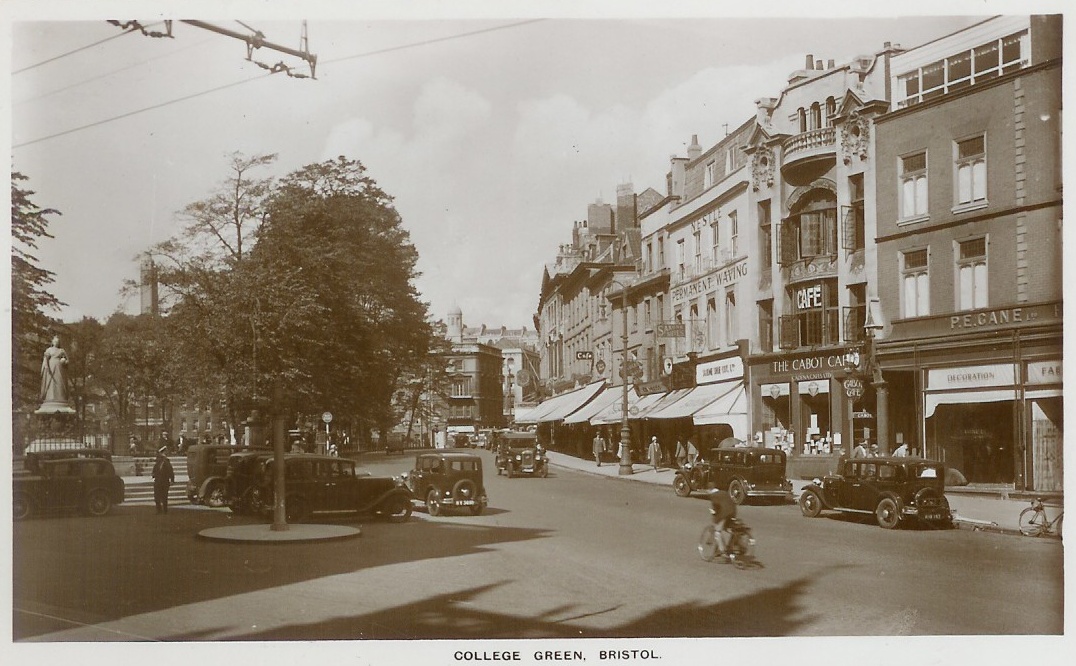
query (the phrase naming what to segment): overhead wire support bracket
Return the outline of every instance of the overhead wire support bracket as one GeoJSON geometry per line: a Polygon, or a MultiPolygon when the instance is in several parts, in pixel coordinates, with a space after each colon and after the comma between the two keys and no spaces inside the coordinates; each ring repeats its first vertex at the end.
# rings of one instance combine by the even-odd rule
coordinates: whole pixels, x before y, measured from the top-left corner
{"type": "Polygon", "coordinates": [[[301,42],[303,48],[299,50],[270,42],[265,40],[265,36],[261,31],[256,31],[252,34],[244,34],[202,21],[196,20],[182,20],[183,23],[242,41],[247,45],[247,59],[272,73],[283,72],[293,78],[309,78],[316,79],[316,72],[317,56],[308,51],[306,38],[306,27],[304,22],[301,42]],[[266,48],[290,55],[304,60],[310,66],[310,75],[292,73],[291,67],[281,62],[274,65],[268,65],[252,60],[253,52],[261,48],[266,48]]]}

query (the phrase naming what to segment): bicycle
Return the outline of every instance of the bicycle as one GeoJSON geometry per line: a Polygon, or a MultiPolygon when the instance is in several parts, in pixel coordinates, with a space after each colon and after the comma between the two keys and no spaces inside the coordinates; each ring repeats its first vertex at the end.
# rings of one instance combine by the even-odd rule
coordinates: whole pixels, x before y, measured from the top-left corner
{"type": "MultiPolygon", "coordinates": [[[[728,518],[725,530],[728,540],[727,552],[721,554],[724,561],[733,563],[740,569],[756,562],[755,557],[755,549],[756,541],[751,534],[750,528],[735,518],[728,518]]],[[[712,561],[718,554],[719,548],[715,526],[711,523],[702,530],[697,547],[700,557],[706,561],[712,561]]]]}
{"type": "Polygon", "coordinates": [[[1062,535],[1063,508],[1053,520],[1047,519],[1043,498],[1037,498],[1031,502],[1031,506],[1023,510],[1019,517],[1019,530],[1026,536],[1038,536],[1045,534],[1056,533],[1059,539],[1062,535]]]}

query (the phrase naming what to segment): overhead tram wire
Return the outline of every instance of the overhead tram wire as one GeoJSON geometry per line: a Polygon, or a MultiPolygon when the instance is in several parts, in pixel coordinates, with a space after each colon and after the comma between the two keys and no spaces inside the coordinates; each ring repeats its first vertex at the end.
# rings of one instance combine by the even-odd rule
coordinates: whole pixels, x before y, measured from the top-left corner
{"type": "MultiPolygon", "coordinates": [[[[180,102],[266,78],[273,74],[269,73],[264,75],[227,84],[118,115],[66,130],[20,143],[11,145],[12,149],[24,147],[94,127],[180,102]]],[[[526,25],[546,20],[547,19],[533,19],[515,23],[492,27],[465,33],[411,43],[370,52],[361,53],[325,61],[321,64],[332,63],[355,59],[467,37],[526,25]]]]}
{"type": "Polygon", "coordinates": [[[418,42],[361,53],[323,61],[322,64],[336,63],[406,49],[463,38],[531,24],[547,20],[543,18],[539,18],[514,23],[491,27],[465,33],[430,39],[418,42]]]}
{"type": "Polygon", "coordinates": [[[21,73],[54,61],[96,46],[125,35],[137,31],[133,29],[129,29],[125,31],[108,37],[93,43],[80,47],[68,52],[60,54],[35,64],[13,71],[12,75],[21,73]]]}
{"type": "Polygon", "coordinates": [[[39,100],[80,86],[127,70],[142,66],[151,61],[166,58],[176,54],[206,44],[214,38],[210,37],[197,42],[191,43],[172,51],[143,59],[130,65],[95,76],[81,80],[70,85],[40,94],[36,96],[23,100],[14,103],[15,106],[39,100]]]}

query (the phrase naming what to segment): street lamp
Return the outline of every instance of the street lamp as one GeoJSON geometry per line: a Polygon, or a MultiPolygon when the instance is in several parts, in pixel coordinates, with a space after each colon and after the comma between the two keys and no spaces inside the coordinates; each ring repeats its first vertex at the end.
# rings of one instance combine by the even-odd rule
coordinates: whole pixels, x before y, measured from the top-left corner
{"type": "Polygon", "coordinates": [[[889,451],[888,438],[888,389],[877,360],[876,345],[876,338],[883,328],[880,318],[875,316],[875,310],[879,303],[878,298],[873,298],[869,301],[865,318],[864,328],[869,346],[869,366],[871,370],[872,384],[875,388],[877,421],[877,432],[879,451],[882,455],[887,455],[889,451]]]}
{"type": "Polygon", "coordinates": [[[624,284],[614,279],[610,281],[610,285],[615,285],[620,288],[622,297],[622,330],[621,337],[623,353],[621,367],[622,388],[621,407],[621,430],[619,475],[633,475],[633,470],[630,455],[630,429],[628,423],[628,380],[632,373],[628,369],[629,360],[628,351],[628,326],[627,303],[627,289],[624,284]]]}

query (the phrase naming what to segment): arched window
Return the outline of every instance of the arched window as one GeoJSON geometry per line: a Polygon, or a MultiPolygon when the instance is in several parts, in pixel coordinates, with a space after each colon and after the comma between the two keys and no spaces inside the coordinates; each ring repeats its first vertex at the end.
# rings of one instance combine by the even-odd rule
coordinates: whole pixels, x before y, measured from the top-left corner
{"type": "Polygon", "coordinates": [[[810,130],[818,129],[822,127],[821,120],[821,109],[819,103],[817,101],[811,105],[810,112],[810,130]]]}
{"type": "Polygon", "coordinates": [[[825,110],[825,126],[828,127],[832,125],[832,117],[836,112],[836,101],[832,96],[827,98],[825,110]]]}
{"type": "Polygon", "coordinates": [[[799,125],[799,132],[802,133],[807,131],[807,124],[806,113],[804,109],[800,107],[797,112],[799,125]]]}

